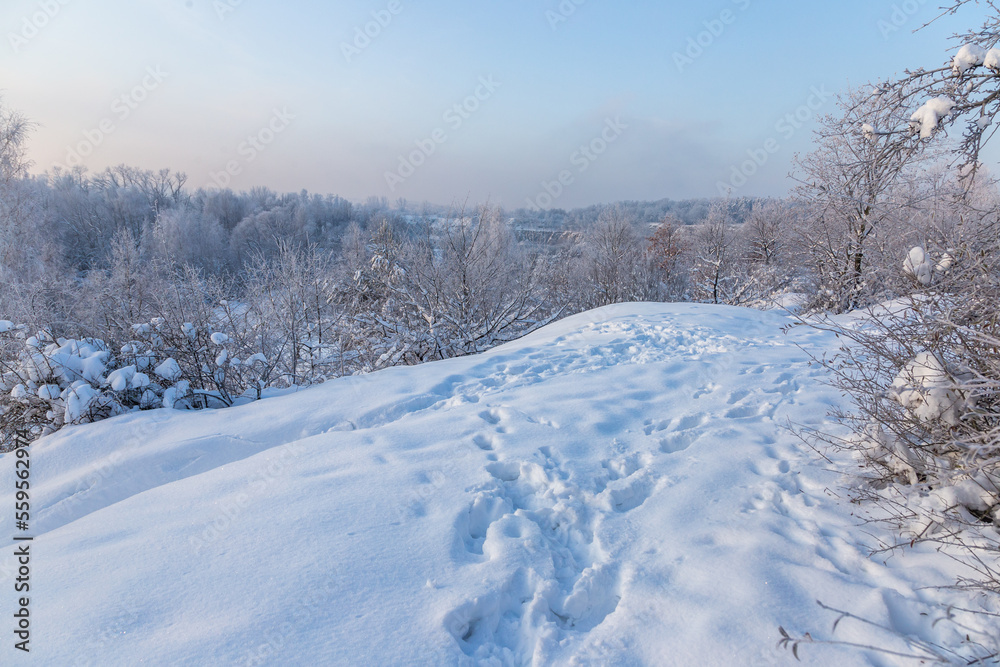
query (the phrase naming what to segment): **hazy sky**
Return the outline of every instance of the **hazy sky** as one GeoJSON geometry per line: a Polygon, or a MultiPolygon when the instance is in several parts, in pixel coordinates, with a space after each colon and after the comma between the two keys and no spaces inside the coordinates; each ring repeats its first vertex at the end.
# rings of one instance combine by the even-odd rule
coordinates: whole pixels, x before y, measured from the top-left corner
{"type": "Polygon", "coordinates": [[[94,171],[120,162],[151,169],[168,167],[186,172],[192,187],[229,183],[235,190],[263,184],[278,190],[339,194],[357,201],[371,195],[448,204],[456,199],[491,200],[513,208],[532,202],[565,208],[613,200],[702,197],[718,195],[719,183],[736,184],[735,194],[783,195],[794,152],[809,150],[811,117],[836,110],[831,93],[918,66],[936,66],[948,58],[949,34],[981,22],[974,9],[913,35],[912,31],[936,15],[939,3],[928,0],[843,0],[836,2],[717,0],[699,3],[643,0],[482,0],[371,0],[351,2],[236,0],[3,0],[0,67],[3,101],[39,124],[30,142],[36,172],[79,162],[94,171]],[[767,162],[743,182],[732,171],[752,158],[767,162]]]}

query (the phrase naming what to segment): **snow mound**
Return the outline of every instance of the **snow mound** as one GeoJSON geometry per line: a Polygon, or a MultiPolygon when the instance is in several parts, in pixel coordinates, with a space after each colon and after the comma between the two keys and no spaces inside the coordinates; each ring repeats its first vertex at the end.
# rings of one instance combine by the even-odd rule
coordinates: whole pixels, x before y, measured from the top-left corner
{"type": "MultiPolygon", "coordinates": [[[[32,657],[40,664],[421,664],[452,665],[635,664],[779,664],[792,659],[777,643],[779,624],[798,634],[822,632],[833,621],[817,614],[816,598],[901,632],[917,632],[935,642],[961,641],[946,624],[916,626],[909,620],[932,610],[930,586],[952,582],[951,560],[915,549],[883,563],[866,557],[878,536],[859,531],[851,504],[836,497],[840,478],[782,425],[789,421],[829,430],[825,412],[841,400],[807,356],[835,346],[833,334],[797,326],[781,313],[692,305],[631,304],[580,314],[483,355],[335,380],[313,389],[231,409],[196,413],[158,410],[65,429],[32,445],[32,657]]],[[[800,647],[813,664],[895,664],[892,658],[844,647],[800,647]]],[[[0,582],[7,591],[18,568],[9,542],[0,560],[0,582]]],[[[869,627],[847,636],[856,643],[897,646],[869,627]]],[[[114,378],[131,387],[146,382],[134,369],[114,378]]],[[[13,484],[0,489],[0,505],[13,508],[13,484]]],[[[11,641],[0,647],[0,662],[15,663],[11,641]]],[[[12,472],[13,456],[5,455],[0,465],[12,472]]]]}

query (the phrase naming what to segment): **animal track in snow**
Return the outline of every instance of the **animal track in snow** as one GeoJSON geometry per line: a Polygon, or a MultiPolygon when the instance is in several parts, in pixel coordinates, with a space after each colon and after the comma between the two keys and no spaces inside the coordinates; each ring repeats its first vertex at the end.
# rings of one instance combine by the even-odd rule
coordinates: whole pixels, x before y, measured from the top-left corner
{"type": "Polygon", "coordinates": [[[735,404],[741,401],[752,393],[748,390],[739,390],[732,393],[727,400],[727,403],[731,405],[735,404]]]}
{"type": "Polygon", "coordinates": [[[621,457],[602,460],[602,472],[595,480],[595,494],[601,494],[612,482],[627,478],[649,466],[654,461],[649,454],[632,453],[621,457]]]}

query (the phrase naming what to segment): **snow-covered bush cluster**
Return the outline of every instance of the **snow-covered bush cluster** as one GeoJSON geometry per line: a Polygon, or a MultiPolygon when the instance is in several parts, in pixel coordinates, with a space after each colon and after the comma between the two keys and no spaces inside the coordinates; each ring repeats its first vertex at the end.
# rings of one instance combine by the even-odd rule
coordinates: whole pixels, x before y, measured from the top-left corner
{"type": "Polygon", "coordinates": [[[163,317],[132,326],[133,339],[118,345],[110,345],[103,340],[54,338],[46,329],[27,336],[26,327],[0,321],[0,426],[7,438],[16,430],[24,431],[31,437],[38,437],[67,425],[92,422],[136,409],[170,408],[179,409],[230,405],[242,397],[257,399],[263,386],[259,381],[268,366],[267,358],[260,352],[240,360],[228,334],[206,330],[204,335],[194,323],[183,323],[173,336],[163,317]]]}
{"type": "Polygon", "coordinates": [[[857,435],[844,441],[830,441],[855,452],[862,467],[863,482],[857,487],[861,496],[873,501],[878,518],[895,524],[908,544],[923,539],[957,547],[972,554],[976,572],[965,584],[1000,594],[1000,392],[1000,230],[993,212],[974,220],[971,210],[964,226],[941,240],[939,250],[911,249],[903,261],[903,274],[920,289],[874,308],[863,321],[825,320],[847,342],[838,355],[824,361],[855,401],[855,410],[838,415],[857,435]]]}
{"type": "MultiPolygon", "coordinates": [[[[1000,12],[990,5],[984,26],[963,36],[964,43],[942,68],[916,69],[900,80],[880,83],[870,91],[853,91],[841,101],[842,114],[824,119],[817,150],[799,164],[804,167],[799,194],[810,203],[816,223],[808,253],[830,290],[829,309],[837,313],[868,306],[865,318],[822,318],[823,325],[837,332],[846,343],[838,355],[822,360],[854,402],[855,410],[838,414],[855,435],[843,441],[817,433],[819,439],[854,452],[862,466],[857,495],[870,500],[874,519],[892,523],[902,533],[901,545],[930,540],[970,567],[969,576],[958,583],[1000,597],[1000,294],[1000,197],[979,155],[1000,108],[1000,12]],[[957,144],[943,144],[950,127],[964,123],[964,133],[957,144]]],[[[949,14],[971,4],[971,0],[956,0],[949,14]]]]}

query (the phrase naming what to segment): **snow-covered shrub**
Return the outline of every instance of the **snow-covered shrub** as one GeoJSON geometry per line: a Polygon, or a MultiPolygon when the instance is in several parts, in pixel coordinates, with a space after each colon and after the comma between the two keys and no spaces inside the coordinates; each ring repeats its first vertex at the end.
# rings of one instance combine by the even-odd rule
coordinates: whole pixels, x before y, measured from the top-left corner
{"type": "Polygon", "coordinates": [[[255,255],[244,268],[244,284],[248,294],[249,318],[256,318],[263,326],[258,347],[275,360],[275,379],[288,385],[305,385],[322,382],[345,372],[344,352],[346,336],[343,330],[345,314],[338,302],[342,288],[342,276],[336,271],[332,252],[313,245],[302,247],[292,244],[279,244],[277,257],[270,259],[263,255],[255,255]]]}
{"type": "Polygon", "coordinates": [[[2,378],[0,385],[0,449],[12,443],[15,430],[27,431],[32,437],[38,437],[68,424],[89,422],[119,414],[126,409],[118,399],[115,391],[103,391],[109,384],[106,376],[109,365],[113,365],[111,352],[103,341],[92,339],[78,340],[54,339],[46,330],[26,338],[23,327],[2,327],[7,330],[2,335],[4,356],[0,363],[2,378]]]}
{"type": "Polygon", "coordinates": [[[844,441],[827,441],[855,452],[866,477],[859,490],[879,508],[881,519],[894,522],[907,541],[932,540],[971,552],[977,575],[964,583],[1000,594],[1000,402],[1000,227],[990,217],[978,224],[969,223],[961,236],[937,250],[913,249],[906,258],[903,271],[922,289],[874,308],[859,322],[825,322],[847,342],[833,358],[823,360],[855,404],[854,410],[837,415],[858,434],[844,441]]]}
{"type": "Polygon", "coordinates": [[[131,411],[161,408],[184,409],[228,406],[241,401],[258,399],[269,382],[274,365],[257,347],[261,336],[246,308],[224,301],[211,308],[192,300],[178,288],[177,309],[163,308],[168,317],[156,317],[129,327],[110,342],[95,338],[73,339],[55,338],[48,329],[29,336],[27,327],[0,320],[0,448],[11,444],[17,431],[27,432],[34,439],[68,425],[88,423],[131,411]],[[183,315],[202,314],[196,322],[183,321],[183,315]]]}

